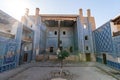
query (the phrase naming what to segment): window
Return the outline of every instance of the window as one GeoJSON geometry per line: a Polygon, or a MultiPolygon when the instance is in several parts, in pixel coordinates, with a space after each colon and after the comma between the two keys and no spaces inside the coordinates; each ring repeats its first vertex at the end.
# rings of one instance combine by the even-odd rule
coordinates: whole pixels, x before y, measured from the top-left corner
{"type": "Polygon", "coordinates": [[[67,34],[65,33],[67,32],[63,31],[63,35],[67,34]]]}
{"type": "Polygon", "coordinates": [[[55,31],[54,34],[57,35],[57,31],[55,31]]]}
{"type": "Polygon", "coordinates": [[[84,25],[84,29],[88,28],[87,27],[85,23],[84,25]]]}
{"type": "Polygon", "coordinates": [[[86,48],[87,51],[89,49],[87,45],[86,48]]]}
{"type": "Polygon", "coordinates": [[[85,40],[88,40],[88,36],[85,36],[85,40]]]}

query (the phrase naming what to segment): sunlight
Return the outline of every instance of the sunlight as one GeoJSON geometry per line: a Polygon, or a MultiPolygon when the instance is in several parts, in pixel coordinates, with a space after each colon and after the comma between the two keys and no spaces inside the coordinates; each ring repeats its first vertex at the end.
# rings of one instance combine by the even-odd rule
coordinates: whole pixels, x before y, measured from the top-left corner
{"type": "Polygon", "coordinates": [[[9,5],[5,7],[10,10],[12,13],[13,17],[17,19],[17,20],[21,20],[21,16],[23,16],[25,12],[25,8],[29,8],[30,6],[29,1],[25,0],[6,0],[6,4],[9,5]]]}

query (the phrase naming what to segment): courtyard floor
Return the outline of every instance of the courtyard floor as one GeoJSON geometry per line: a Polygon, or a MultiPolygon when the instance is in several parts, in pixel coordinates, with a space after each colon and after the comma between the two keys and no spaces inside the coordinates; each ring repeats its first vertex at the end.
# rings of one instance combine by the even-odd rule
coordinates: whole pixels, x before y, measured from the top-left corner
{"type": "MultiPolygon", "coordinates": [[[[0,80],[43,80],[47,79],[47,78],[50,74],[51,71],[55,70],[59,70],[60,68],[59,69],[59,64],[54,62],[38,62],[36,63],[31,63],[22,65],[12,70],[7,71],[2,73],[0,73],[0,80]]],[[[112,71],[113,72],[117,71],[115,70],[114,70],[108,67],[98,63],[88,62],[85,63],[81,62],[82,63],[65,63],[63,69],[63,70],[67,70],[73,75],[72,80],[118,80],[120,79],[116,78],[120,76],[115,77],[117,76],[111,74],[110,72],[112,71]]]]}

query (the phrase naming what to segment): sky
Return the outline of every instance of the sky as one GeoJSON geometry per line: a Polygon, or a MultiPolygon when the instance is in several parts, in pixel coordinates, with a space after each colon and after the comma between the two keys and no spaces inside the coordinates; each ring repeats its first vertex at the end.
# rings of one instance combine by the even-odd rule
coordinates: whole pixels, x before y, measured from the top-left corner
{"type": "Polygon", "coordinates": [[[13,17],[19,20],[20,20],[22,15],[24,15],[25,11],[25,8],[29,8],[30,11],[30,15],[34,15],[35,13],[35,7],[40,8],[40,14],[79,14],[79,9],[82,8],[83,10],[84,16],[86,16],[86,12],[88,12],[85,10],[90,9],[91,11],[91,15],[95,17],[96,27],[99,27],[109,20],[114,18],[119,15],[120,15],[120,0],[0,0],[0,9],[13,17]]]}

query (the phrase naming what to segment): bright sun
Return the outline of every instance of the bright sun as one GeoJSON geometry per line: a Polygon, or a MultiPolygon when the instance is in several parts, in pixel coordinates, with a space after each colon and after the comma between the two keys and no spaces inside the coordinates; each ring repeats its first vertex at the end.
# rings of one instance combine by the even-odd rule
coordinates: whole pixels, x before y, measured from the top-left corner
{"type": "Polygon", "coordinates": [[[19,20],[21,19],[21,16],[23,16],[25,12],[25,8],[29,8],[30,7],[29,0],[6,0],[6,6],[7,4],[6,8],[8,11],[9,12],[10,12],[13,17],[19,20]]]}

